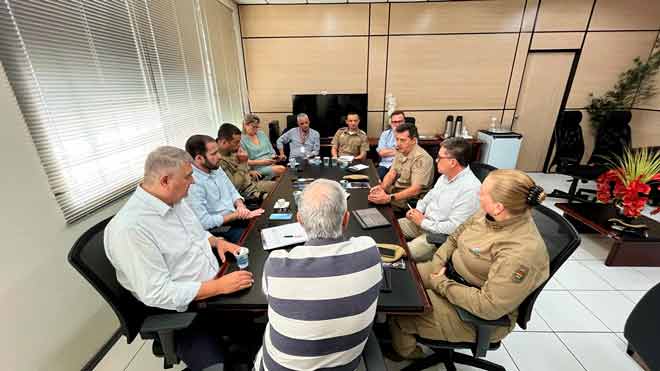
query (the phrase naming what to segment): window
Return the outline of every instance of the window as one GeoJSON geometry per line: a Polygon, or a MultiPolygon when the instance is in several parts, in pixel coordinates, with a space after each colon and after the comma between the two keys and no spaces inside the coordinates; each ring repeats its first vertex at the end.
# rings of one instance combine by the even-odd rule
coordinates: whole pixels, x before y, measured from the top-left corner
{"type": "Polygon", "coordinates": [[[0,0],[0,56],[49,179],[50,184],[67,222],[73,222],[133,190],[143,173],[143,165],[146,155],[157,146],[166,144],[182,147],[192,133],[214,134],[220,121],[218,95],[210,81],[214,75],[205,52],[205,40],[198,1],[156,0],[70,0],[65,2],[0,0]]]}

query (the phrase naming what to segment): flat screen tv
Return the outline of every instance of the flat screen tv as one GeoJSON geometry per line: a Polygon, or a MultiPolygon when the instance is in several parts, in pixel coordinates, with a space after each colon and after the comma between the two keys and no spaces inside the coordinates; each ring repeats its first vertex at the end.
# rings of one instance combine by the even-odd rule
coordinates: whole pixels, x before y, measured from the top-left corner
{"type": "Polygon", "coordinates": [[[367,94],[300,94],[298,95],[293,95],[293,114],[306,113],[310,119],[310,126],[319,132],[321,137],[332,137],[338,129],[345,126],[344,118],[348,112],[352,111],[358,113],[360,117],[359,128],[367,133],[367,94]]]}

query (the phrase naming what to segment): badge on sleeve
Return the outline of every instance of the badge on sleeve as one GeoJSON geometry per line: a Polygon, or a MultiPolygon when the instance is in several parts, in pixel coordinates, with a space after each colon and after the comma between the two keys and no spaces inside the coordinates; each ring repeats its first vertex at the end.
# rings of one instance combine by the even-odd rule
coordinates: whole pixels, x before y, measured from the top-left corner
{"type": "Polygon", "coordinates": [[[529,271],[529,268],[523,265],[521,265],[513,272],[512,277],[512,282],[517,283],[519,283],[523,282],[527,275],[529,271]]]}

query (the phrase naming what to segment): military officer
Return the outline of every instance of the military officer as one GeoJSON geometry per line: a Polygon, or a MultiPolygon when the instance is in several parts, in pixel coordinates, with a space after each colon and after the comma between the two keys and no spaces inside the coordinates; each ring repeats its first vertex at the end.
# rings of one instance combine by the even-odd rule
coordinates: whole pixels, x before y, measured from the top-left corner
{"type": "Polygon", "coordinates": [[[264,180],[260,180],[261,176],[257,171],[250,170],[247,164],[247,153],[240,153],[242,149],[240,148],[241,132],[237,127],[229,123],[225,123],[219,128],[217,141],[219,149],[220,159],[220,166],[223,170],[239,193],[247,200],[260,200],[274,189],[276,182],[264,180]]]}
{"type": "Polygon", "coordinates": [[[366,155],[369,148],[368,139],[366,133],[358,128],[360,120],[359,115],[354,112],[349,112],[346,117],[346,121],[347,127],[339,129],[334,136],[331,143],[331,154],[333,158],[346,155],[354,156],[355,160],[362,160],[366,159],[366,155]]]}
{"type": "Polygon", "coordinates": [[[518,307],[529,294],[549,278],[549,257],[544,243],[531,216],[531,207],[543,201],[545,195],[529,176],[519,170],[497,170],[490,173],[482,185],[480,195],[481,210],[459,227],[436,252],[432,261],[418,264],[418,268],[433,307],[433,312],[419,316],[394,316],[390,322],[394,351],[392,358],[400,357],[412,359],[424,357],[421,349],[416,346],[415,334],[425,338],[455,342],[475,341],[474,326],[464,323],[458,316],[454,306],[459,306],[479,317],[491,320],[507,315],[511,323],[509,327],[499,327],[493,332],[491,341],[499,341],[512,331],[516,322],[518,307]]]}
{"type": "Polygon", "coordinates": [[[409,123],[402,123],[395,129],[397,153],[393,163],[380,185],[373,187],[370,191],[368,198],[370,202],[378,204],[391,204],[396,214],[406,213],[407,208],[406,203],[413,199],[419,199],[423,197],[431,186],[433,178],[433,159],[426,151],[417,144],[418,136],[416,125],[409,123]]]}

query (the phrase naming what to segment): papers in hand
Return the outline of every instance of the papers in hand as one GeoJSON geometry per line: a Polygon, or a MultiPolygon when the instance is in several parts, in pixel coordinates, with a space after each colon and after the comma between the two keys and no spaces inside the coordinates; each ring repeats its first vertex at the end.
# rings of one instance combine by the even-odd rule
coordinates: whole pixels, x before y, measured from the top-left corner
{"type": "Polygon", "coordinates": [[[300,243],[307,241],[307,235],[300,223],[292,223],[283,225],[264,229],[261,230],[262,243],[264,250],[270,250],[300,243]]]}

